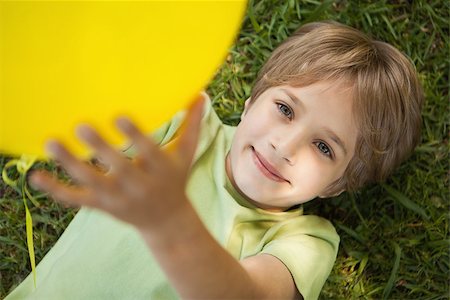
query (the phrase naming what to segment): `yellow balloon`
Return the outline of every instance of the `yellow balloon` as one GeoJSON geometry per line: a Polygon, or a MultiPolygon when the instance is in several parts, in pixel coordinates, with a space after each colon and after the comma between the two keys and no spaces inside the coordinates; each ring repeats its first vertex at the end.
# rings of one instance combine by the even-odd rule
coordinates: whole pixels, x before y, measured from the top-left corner
{"type": "Polygon", "coordinates": [[[246,5],[246,0],[219,1],[12,1],[0,1],[0,152],[7,154],[31,154],[45,159],[44,144],[48,138],[58,138],[77,154],[86,155],[88,150],[75,138],[74,129],[79,122],[91,124],[112,143],[118,145],[125,142],[113,125],[113,120],[120,115],[130,116],[146,133],[153,130],[169,119],[173,114],[186,106],[199,91],[203,89],[225,57],[240,26],[246,5]]]}

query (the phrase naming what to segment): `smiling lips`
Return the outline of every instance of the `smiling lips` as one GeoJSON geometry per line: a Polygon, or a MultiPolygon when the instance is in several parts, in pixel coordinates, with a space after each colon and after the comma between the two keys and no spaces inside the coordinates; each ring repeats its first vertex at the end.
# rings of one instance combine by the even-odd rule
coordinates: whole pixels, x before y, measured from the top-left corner
{"type": "Polygon", "coordinates": [[[253,156],[253,160],[256,165],[261,172],[268,178],[274,181],[279,182],[290,182],[282,176],[276,169],[274,166],[273,166],[266,160],[264,158],[261,154],[256,151],[254,147],[251,147],[253,156]]]}

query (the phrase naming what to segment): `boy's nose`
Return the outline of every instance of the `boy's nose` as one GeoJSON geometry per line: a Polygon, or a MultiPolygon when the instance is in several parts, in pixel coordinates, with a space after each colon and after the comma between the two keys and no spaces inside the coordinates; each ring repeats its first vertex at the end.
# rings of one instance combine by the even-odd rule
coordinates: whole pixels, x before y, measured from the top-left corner
{"type": "Polygon", "coordinates": [[[279,157],[286,161],[290,165],[296,164],[300,150],[305,142],[304,134],[297,132],[293,134],[287,134],[278,136],[278,138],[273,140],[270,144],[275,151],[279,157]]]}

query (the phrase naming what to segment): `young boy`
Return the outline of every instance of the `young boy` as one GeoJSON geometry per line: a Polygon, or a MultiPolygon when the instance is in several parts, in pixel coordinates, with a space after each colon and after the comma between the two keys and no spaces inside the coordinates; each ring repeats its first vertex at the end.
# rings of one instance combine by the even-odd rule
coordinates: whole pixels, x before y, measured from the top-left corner
{"type": "Polygon", "coordinates": [[[316,299],[333,266],[338,248],[339,238],[331,223],[319,217],[303,214],[300,204],[318,197],[332,197],[344,191],[352,191],[371,181],[381,181],[412,152],[420,137],[422,91],[413,67],[407,58],[390,45],[370,39],[355,29],[336,23],[320,22],[305,25],[276,49],[260,73],[237,128],[223,125],[207,102],[197,101],[185,117],[181,113],[154,134],[151,141],[125,118],[118,119],[117,126],[133,142],[133,148],[126,153],[134,159],[127,160],[88,126],[79,126],[79,138],[92,148],[98,157],[111,167],[106,175],[78,160],[59,143],[49,142],[49,150],[76,180],[77,185],[67,186],[43,171],[30,176],[33,185],[50,193],[55,199],[83,207],[58,242],[38,266],[36,290],[31,275],[6,299],[172,299],[177,297],[192,299],[316,299]]]}

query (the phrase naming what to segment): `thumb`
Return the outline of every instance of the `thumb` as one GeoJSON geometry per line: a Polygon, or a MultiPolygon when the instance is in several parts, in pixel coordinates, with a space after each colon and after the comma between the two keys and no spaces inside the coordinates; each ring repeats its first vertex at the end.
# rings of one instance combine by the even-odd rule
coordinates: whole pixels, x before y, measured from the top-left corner
{"type": "Polygon", "coordinates": [[[205,98],[200,94],[192,103],[189,108],[186,117],[181,126],[180,131],[180,135],[178,143],[176,147],[175,153],[178,158],[187,170],[190,167],[196,148],[200,131],[200,126],[204,104],[205,98]]]}

